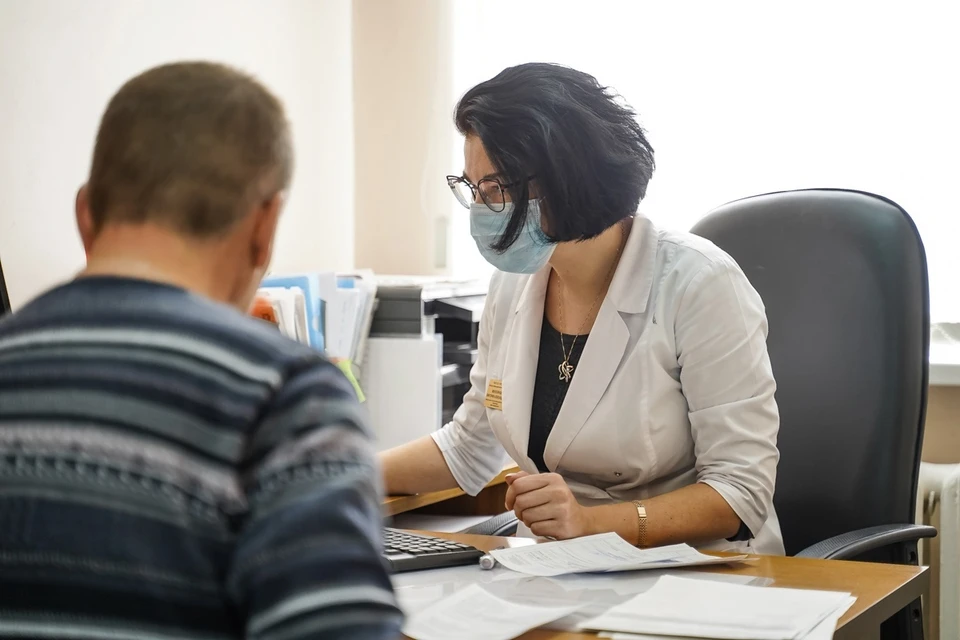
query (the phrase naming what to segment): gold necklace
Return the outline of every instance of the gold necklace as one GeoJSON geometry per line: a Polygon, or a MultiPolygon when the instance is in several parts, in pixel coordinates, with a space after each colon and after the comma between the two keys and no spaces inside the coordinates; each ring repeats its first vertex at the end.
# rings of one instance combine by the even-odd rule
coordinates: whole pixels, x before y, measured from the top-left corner
{"type": "Polygon", "coordinates": [[[560,325],[560,340],[563,360],[558,367],[559,379],[567,383],[571,381],[574,371],[574,366],[569,361],[573,353],[576,342],[585,327],[587,320],[591,317],[599,302],[603,297],[611,281],[619,260],[620,254],[625,243],[625,237],[621,242],[616,256],[605,280],[606,285],[596,297],[588,313],[585,317],[573,338],[569,351],[565,347],[563,337],[564,318],[563,313],[563,280],[557,276],[561,289],[558,298],[558,306],[560,325]]]}

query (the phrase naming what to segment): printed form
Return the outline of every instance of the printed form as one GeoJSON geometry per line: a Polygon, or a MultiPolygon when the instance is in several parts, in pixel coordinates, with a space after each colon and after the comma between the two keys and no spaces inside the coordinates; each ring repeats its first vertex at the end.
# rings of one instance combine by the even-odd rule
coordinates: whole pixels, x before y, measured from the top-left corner
{"type": "Polygon", "coordinates": [[[849,593],[737,585],[695,580],[671,576],[660,577],[654,588],[610,609],[596,618],[582,624],[581,629],[658,636],[690,637],[723,640],[799,640],[807,638],[827,621],[826,627],[836,626],[836,621],[855,601],[849,593]]]}
{"type": "Polygon", "coordinates": [[[574,573],[624,571],[657,569],[661,570],[715,564],[723,564],[745,560],[746,556],[719,557],[702,554],[688,545],[683,544],[650,549],[638,549],[613,532],[574,539],[492,551],[493,557],[504,567],[524,574],[545,577],[574,573]]]}

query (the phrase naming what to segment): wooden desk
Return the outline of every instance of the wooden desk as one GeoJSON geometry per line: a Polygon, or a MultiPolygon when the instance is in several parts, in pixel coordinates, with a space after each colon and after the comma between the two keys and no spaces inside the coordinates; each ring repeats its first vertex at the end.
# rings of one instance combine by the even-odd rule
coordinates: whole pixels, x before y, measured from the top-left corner
{"type": "Polygon", "coordinates": [[[471,499],[459,488],[435,492],[404,496],[387,496],[382,503],[384,516],[392,516],[436,505],[443,505],[432,510],[436,513],[467,515],[497,515],[505,511],[504,498],[506,489],[505,475],[520,471],[515,465],[506,468],[486,486],[476,498],[471,499]]]}
{"type": "MultiPolygon", "coordinates": [[[[834,640],[858,640],[866,638],[878,638],[881,623],[929,590],[929,570],[924,567],[876,564],[780,557],[756,556],[748,562],[735,565],[697,569],[716,573],[771,578],[777,587],[816,589],[849,592],[858,599],[840,621],[834,640]]],[[[461,541],[487,551],[500,547],[533,544],[530,539],[502,538],[456,534],[431,534],[461,541]]],[[[596,636],[589,634],[536,630],[523,635],[523,640],[595,640],[596,636]]]]}

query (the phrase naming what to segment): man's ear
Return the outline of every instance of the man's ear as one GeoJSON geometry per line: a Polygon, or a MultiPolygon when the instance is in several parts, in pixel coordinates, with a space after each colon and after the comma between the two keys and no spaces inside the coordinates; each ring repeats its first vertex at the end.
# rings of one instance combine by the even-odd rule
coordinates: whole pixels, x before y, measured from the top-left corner
{"type": "Polygon", "coordinates": [[[84,184],[79,189],[76,195],[75,202],[75,214],[78,231],[87,257],[88,258],[97,234],[97,230],[89,204],[89,198],[88,185],[84,184]]]}
{"type": "Polygon", "coordinates": [[[257,212],[252,236],[251,253],[252,268],[265,271],[271,260],[274,241],[280,214],[285,202],[285,194],[278,192],[262,203],[257,212]]]}

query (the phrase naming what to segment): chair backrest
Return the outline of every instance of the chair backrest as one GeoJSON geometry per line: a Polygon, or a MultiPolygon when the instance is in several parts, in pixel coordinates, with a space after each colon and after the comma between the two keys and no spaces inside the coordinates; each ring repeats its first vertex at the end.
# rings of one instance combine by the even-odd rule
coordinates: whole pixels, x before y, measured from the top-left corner
{"type": "Polygon", "coordinates": [[[834,535],[874,525],[913,522],[927,392],[929,332],[929,300],[925,251],[915,226],[906,212],[890,200],[871,194],[847,190],[815,189],[758,195],[721,206],[696,225],[693,232],[714,242],[738,262],[764,301],[769,321],[768,347],[778,388],[777,396],[781,417],[779,444],[781,458],[774,501],[781,523],[788,555],[834,535]]]}

